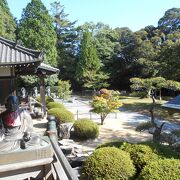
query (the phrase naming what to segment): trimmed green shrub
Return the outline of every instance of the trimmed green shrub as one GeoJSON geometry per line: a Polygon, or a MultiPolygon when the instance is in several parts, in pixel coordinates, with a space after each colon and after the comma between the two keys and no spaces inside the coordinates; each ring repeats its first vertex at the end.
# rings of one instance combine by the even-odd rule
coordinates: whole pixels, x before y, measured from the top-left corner
{"type": "Polygon", "coordinates": [[[76,121],[75,122],[73,126],[74,126],[74,129],[73,136],[75,136],[75,138],[86,140],[87,139],[93,139],[97,137],[98,137],[99,133],[99,128],[97,124],[91,120],[90,119],[82,118],[84,119],[80,119],[76,121]]]}
{"type": "Polygon", "coordinates": [[[52,115],[56,117],[56,118],[59,122],[60,123],[74,122],[74,117],[73,113],[65,109],[61,108],[53,108],[49,110],[48,111],[48,115],[52,115]]]}
{"type": "Polygon", "coordinates": [[[112,142],[107,142],[102,144],[98,146],[97,146],[96,150],[97,149],[105,147],[115,147],[121,149],[121,148],[124,144],[126,142],[116,141],[110,141],[112,142]]]}
{"type": "Polygon", "coordinates": [[[151,148],[149,146],[140,144],[128,144],[121,149],[131,154],[130,155],[130,156],[133,161],[134,164],[138,171],[139,173],[143,168],[143,167],[149,163],[149,162],[153,160],[157,160],[159,158],[157,154],[155,154],[151,148]]]}
{"type": "Polygon", "coordinates": [[[171,158],[180,159],[180,154],[179,154],[175,151],[174,150],[171,146],[169,146],[161,144],[150,142],[143,142],[145,143],[141,143],[148,146],[152,149],[155,154],[156,154],[161,158],[171,158]]]}
{"type": "MultiPolygon", "coordinates": [[[[154,153],[158,155],[160,159],[161,158],[171,158],[180,159],[180,154],[175,151],[171,146],[160,144],[154,143],[150,141],[146,141],[148,142],[143,142],[136,145],[144,145],[150,147],[150,148],[153,152],[154,153]]],[[[97,149],[103,147],[113,147],[113,146],[118,148],[124,150],[131,145],[131,144],[127,142],[115,141],[111,141],[113,142],[108,142],[98,146],[97,149]]]]}
{"type": "Polygon", "coordinates": [[[54,102],[54,99],[52,97],[48,96],[46,96],[45,99],[46,105],[50,102],[54,102]]]}
{"type": "Polygon", "coordinates": [[[179,180],[180,176],[180,160],[170,159],[161,159],[157,161],[153,161],[146,166],[145,166],[140,175],[138,178],[138,180],[179,180]]]}
{"type": "Polygon", "coordinates": [[[147,97],[147,93],[146,92],[136,91],[135,91],[129,94],[130,97],[134,97],[145,98],[147,97]]]}
{"type": "Polygon", "coordinates": [[[83,165],[81,173],[80,179],[84,180],[88,179],[89,180],[101,180],[99,179],[108,180],[121,180],[128,179],[134,176],[135,172],[135,169],[132,161],[130,158],[129,154],[117,148],[113,147],[106,147],[95,150],[92,155],[87,158],[83,165]]]}
{"type": "MultiPolygon", "coordinates": [[[[52,97],[46,96],[45,97],[45,101],[46,105],[50,102],[54,102],[54,99],[52,97]]],[[[41,102],[41,97],[39,96],[37,96],[36,99],[38,102],[41,102]]]]}
{"type": "Polygon", "coordinates": [[[65,108],[63,104],[58,102],[49,102],[47,105],[48,110],[49,109],[56,108],[65,108]]]}

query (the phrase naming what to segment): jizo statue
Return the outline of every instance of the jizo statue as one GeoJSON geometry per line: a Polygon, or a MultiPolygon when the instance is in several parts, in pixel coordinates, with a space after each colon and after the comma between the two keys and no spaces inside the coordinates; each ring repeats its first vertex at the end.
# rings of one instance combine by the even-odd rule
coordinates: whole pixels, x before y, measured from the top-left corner
{"type": "Polygon", "coordinates": [[[26,148],[29,146],[37,145],[38,142],[39,144],[40,138],[37,136],[33,135],[33,124],[32,119],[29,113],[25,110],[19,108],[19,102],[17,96],[10,95],[6,100],[5,104],[6,110],[0,114],[0,152],[3,152],[14,151],[20,148],[26,148]]]}
{"type": "Polygon", "coordinates": [[[26,89],[23,87],[21,88],[22,98],[25,98],[26,96],[26,89]]]}

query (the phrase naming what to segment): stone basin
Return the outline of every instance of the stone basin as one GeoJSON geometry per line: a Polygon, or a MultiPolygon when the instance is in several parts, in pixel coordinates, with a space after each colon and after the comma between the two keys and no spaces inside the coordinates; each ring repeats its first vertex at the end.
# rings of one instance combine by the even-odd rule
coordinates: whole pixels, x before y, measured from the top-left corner
{"type": "Polygon", "coordinates": [[[52,158],[53,156],[53,152],[49,138],[46,136],[42,136],[42,141],[41,145],[40,145],[33,147],[25,149],[19,149],[15,151],[11,152],[1,152],[0,155],[0,168],[1,166],[1,165],[5,165],[10,164],[23,162],[28,161],[37,160],[47,158],[52,158]]]}

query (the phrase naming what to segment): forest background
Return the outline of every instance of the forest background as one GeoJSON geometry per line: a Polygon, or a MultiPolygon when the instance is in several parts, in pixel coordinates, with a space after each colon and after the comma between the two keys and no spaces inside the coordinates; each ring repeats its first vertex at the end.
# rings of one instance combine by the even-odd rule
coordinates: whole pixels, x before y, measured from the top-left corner
{"type": "MultiPolygon", "coordinates": [[[[112,89],[123,90],[129,91],[131,83],[129,79],[136,77],[144,79],[149,78],[162,77],[169,80],[180,82],[180,8],[175,8],[169,9],[165,12],[163,17],[159,19],[157,27],[149,25],[135,32],[131,31],[128,27],[124,27],[110,28],[110,26],[101,22],[97,23],[89,22],[83,24],[77,27],[76,22],[71,22],[64,10],[64,6],[60,2],[56,1],[51,4],[51,9],[49,12],[41,0],[31,0],[23,10],[21,19],[17,20],[12,16],[6,0],[1,0],[0,5],[0,35],[5,38],[16,41],[25,47],[42,51],[45,55],[45,62],[61,70],[58,77],[52,76],[46,81],[46,85],[53,87],[59,79],[63,80],[67,80],[71,83],[73,91],[78,91],[86,89],[97,90],[103,87],[108,87],[112,89]]],[[[31,77],[20,77],[19,81],[20,85],[28,88],[36,86],[37,82],[36,78],[31,77]]],[[[166,94],[171,93],[171,90],[165,90],[166,94]]]]}

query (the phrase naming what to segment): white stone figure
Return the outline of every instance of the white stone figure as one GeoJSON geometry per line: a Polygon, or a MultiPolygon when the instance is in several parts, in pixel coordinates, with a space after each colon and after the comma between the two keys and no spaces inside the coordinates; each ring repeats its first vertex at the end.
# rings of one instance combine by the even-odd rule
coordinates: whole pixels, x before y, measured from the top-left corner
{"type": "Polygon", "coordinates": [[[38,96],[38,92],[37,87],[32,88],[34,89],[34,93],[33,96],[36,97],[38,96]]]}
{"type": "Polygon", "coordinates": [[[26,91],[24,87],[22,87],[21,90],[22,94],[22,98],[25,98],[26,96],[26,91]]]}
{"type": "Polygon", "coordinates": [[[50,86],[47,86],[46,90],[47,92],[47,96],[51,96],[51,93],[50,86]]]}

